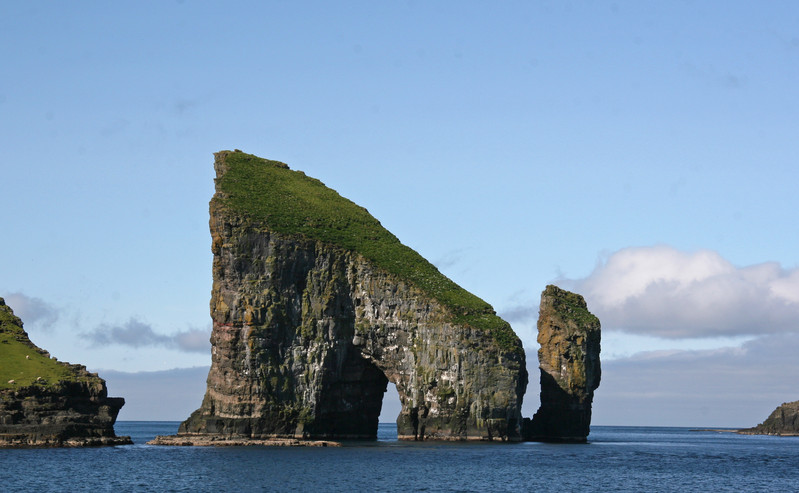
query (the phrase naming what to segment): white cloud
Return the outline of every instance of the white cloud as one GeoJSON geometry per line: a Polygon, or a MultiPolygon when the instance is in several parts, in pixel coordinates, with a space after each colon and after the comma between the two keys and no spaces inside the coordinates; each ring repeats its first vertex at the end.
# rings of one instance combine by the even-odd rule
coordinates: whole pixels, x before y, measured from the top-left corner
{"type": "Polygon", "coordinates": [[[585,279],[563,281],[558,283],[585,296],[590,310],[599,317],[605,329],[615,329],[667,338],[688,338],[751,335],[770,333],[799,332],[799,269],[786,270],[777,263],[770,262],[744,267],[735,266],[714,251],[683,252],[668,246],[625,248],[612,254],[585,279]]]}
{"type": "Polygon", "coordinates": [[[89,340],[95,346],[120,345],[138,348],[148,346],[161,346],[188,352],[196,352],[205,353],[210,352],[210,329],[193,329],[168,335],[156,333],[151,326],[132,317],[128,322],[118,325],[112,325],[104,324],[89,332],[82,333],[81,336],[89,340]]]}
{"type": "Polygon", "coordinates": [[[19,292],[15,292],[4,296],[5,302],[13,310],[15,315],[21,319],[26,329],[29,330],[32,328],[47,331],[51,331],[53,327],[60,315],[60,310],[52,305],[39,298],[31,297],[19,292]]]}

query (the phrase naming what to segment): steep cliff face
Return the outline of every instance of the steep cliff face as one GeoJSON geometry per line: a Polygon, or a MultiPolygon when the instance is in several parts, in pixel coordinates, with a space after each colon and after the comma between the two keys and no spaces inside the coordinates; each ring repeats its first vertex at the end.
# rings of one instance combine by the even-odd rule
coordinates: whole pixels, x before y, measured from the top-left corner
{"type": "Polygon", "coordinates": [[[588,309],[583,297],[551,285],[542,292],[538,324],[538,341],[541,346],[538,353],[541,385],[541,405],[531,422],[525,419],[524,434],[526,439],[535,440],[570,441],[581,442],[586,440],[590,430],[591,410],[593,395],[600,382],[601,373],[600,360],[600,322],[588,309]]]}
{"type": "Polygon", "coordinates": [[[234,437],[375,438],[383,395],[389,382],[396,384],[402,407],[397,423],[400,439],[520,439],[521,401],[527,382],[524,355],[520,340],[486,303],[463,290],[385,230],[368,212],[303,174],[281,164],[234,151],[216,153],[216,193],[210,205],[213,261],[212,316],[212,361],[204,403],[180,428],[179,435],[212,434],[234,437]]]}
{"type": "Polygon", "coordinates": [[[799,436],[799,401],[784,403],[775,409],[765,421],[755,427],[747,429],[739,430],[738,433],[745,434],[779,435],[786,436],[799,436]]]}
{"type": "Polygon", "coordinates": [[[0,447],[75,446],[117,445],[131,443],[130,437],[117,437],[114,432],[113,425],[125,399],[108,397],[105,382],[94,373],[89,373],[83,365],[72,365],[51,359],[48,353],[35,346],[29,339],[22,327],[22,322],[0,297],[0,396],[0,447]]]}

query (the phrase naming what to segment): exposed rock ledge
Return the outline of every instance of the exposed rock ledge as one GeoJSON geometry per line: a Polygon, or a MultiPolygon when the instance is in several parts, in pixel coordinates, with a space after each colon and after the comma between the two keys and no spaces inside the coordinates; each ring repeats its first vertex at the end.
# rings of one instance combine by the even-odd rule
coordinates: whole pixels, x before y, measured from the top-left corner
{"type": "Polygon", "coordinates": [[[784,403],[774,410],[768,418],[762,423],[752,428],[746,429],[738,430],[738,434],[761,435],[799,436],[799,400],[794,402],[784,403]]]}
{"type": "Polygon", "coordinates": [[[64,438],[58,434],[39,434],[33,433],[9,434],[5,433],[0,435],[0,448],[75,448],[108,446],[129,445],[133,443],[129,436],[100,437],[78,437],[64,438]]]}
{"type": "Polygon", "coordinates": [[[191,446],[264,446],[289,447],[341,447],[341,442],[322,440],[311,440],[284,438],[270,438],[266,439],[225,437],[214,434],[184,434],[182,435],[163,436],[161,435],[157,436],[152,440],[145,444],[150,445],[191,446]]]}
{"type": "Polygon", "coordinates": [[[88,372],[84,366],[58,362],[31,342],[22,327],[22,322],[0,298],[0,413],[0,448],[45,447],[82,447],[131,444],[131,437],[115,435],[113,425],[125,399],[108,397],[105,381],[96,374],[88,372]]]}

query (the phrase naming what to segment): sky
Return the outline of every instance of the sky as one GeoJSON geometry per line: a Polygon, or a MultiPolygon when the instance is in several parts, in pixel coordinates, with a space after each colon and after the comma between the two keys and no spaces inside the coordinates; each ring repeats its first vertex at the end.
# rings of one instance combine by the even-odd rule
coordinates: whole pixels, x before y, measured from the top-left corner
{"type": "MultiPolygon", "coordinates": [[[[32,340],[62,361],[84,364],[107,380],[110,394],[128,398],[119,420],[184,419],[201,404],[209,358],[211,259],[207,204],[213,193],[213,152],[234,149],[285,162],[368,209],[384,226],[459,284],[489,302],[513,326],[525,345],[531,377],[523,410],[530,417],[538,406],[536,322],[541,291],[550,283],[581,293],[602,323],[602,381],[594,400],[593,424],[746,427],[759,423],[779,404],[799,397],[799,193],[799,4],[792,1],[674,1],[202,2],[198,1],[42,2],[1,2],[0,140],[2,159],[0,294],[23,320],[32,340]]],[[[393,421],[399,407],[395,391],[387,393],[381,421],[393,421]]]]}

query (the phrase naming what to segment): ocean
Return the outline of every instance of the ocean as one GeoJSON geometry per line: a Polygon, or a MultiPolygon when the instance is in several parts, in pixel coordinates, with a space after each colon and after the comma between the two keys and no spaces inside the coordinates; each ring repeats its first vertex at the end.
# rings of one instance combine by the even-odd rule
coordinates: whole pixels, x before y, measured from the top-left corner
{"type": "Polygon", "coordinates": [[[157,434],[175,434],[178,422],[117,422],[117,435],[130,435],[136,444],[129,446],[81,449],[34,449],[0,450],[0,491],[178,492],[325,491],[445,492],[600,491],[799,491],[799,438],[741,435],[684,428],[592,426],[588,444],[398,442],[394,424],[380,424],[377,442],[346,442],[343,448],[239,447],[164,447],[144,445],[157,434]]]}

